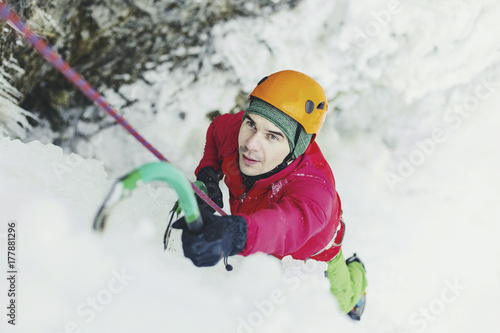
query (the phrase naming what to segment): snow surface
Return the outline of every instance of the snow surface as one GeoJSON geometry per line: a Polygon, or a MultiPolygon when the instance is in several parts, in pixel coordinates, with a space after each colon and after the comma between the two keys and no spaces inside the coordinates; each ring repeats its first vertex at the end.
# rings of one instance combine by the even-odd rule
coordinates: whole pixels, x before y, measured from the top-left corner
{"type": "Polygon", "coordinates": [[[316,78],[327,89],[331,111],[318,141],[335,174],[347,228],[343,249],[345,256],[357,251],[368,269],[367,307],[361,322],[355,323],[341,313],[323,275],[324,263],[295,261],[287,258],[281,262],[265,254],[229,258],[235,270],[227,273],[222,266],[198,269],[182,256],[176,232],[169,251],[162,251],[162,236],[175,195],[170,188],[143,186],[116,207],[103,234],[91,231],[92,218],[115,178],[154,158],[120,128],[109,128],[77,146],[78,156],[48,143],[50,138],[35,129],[32,136],[42,142],[24,143],[4,137],[0,139],[0,224],[1,267],[5,271],[7,222],[17,223],[18,304],[17,327],[6,324],[7,283],[1,278],[2,330],[16,332],[364,332],[386,333],[499,331],[500,263],[500,224],[500,164],[499,129],[500,81],[499,32],[500,5],[493,1],[360,2],[306,0],[294,9],[255,19],[236,19],[216,26],[198,78],[188,68],[167,72],[168,65],[145,75],[152,85],[141,83],[123,87],[119,93],[137,102],[128,107],[117,93],[105,95],[139,131],[190,178],[202,153],[207,120],[204,115],[211,110],[230,111],[240,91],[248,93],[263,76],[286,67],[302,71],[316,78]],[[213,70],[222,63],[228,71],[213,70]]]}

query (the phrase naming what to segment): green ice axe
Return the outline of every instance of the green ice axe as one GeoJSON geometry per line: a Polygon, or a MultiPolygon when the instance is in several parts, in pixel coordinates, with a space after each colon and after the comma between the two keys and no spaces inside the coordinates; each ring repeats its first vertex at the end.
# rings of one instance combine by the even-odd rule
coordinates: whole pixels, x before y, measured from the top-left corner
{"type": "Polygon", "coordinates": [[[196,233],[200,231],[203,227],[203,223],[196,198],[190,183],[178,168],[167,162],[154,162],[145,164],[122,177],[115,182],[98,212],[94,220],[93,226],[94,230],[103,231],[108,217],[114,206],[123,198],[129,195],[132,190],[142,183],[147,183],[155,181],[165,182],[175,190],[179,198],[179,204],[185,215],[185,219],[189,230],[196,233]]]}

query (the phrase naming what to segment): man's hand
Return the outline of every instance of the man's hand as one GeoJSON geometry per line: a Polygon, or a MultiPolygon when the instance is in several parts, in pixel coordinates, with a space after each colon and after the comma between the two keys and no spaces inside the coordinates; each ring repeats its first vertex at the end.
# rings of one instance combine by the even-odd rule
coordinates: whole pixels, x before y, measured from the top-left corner
{"type": "Polygon", "coordinates": [[[187,225],[185,219],[181,218],[172,225],[173,228],[183,230],[182,237],[183,249],[185,257],[190,258],[196,267],[212,266],[216,265],[222,257],[234,255],[240,253],[245,247],[247,235],[247,222],[243,217],[235,215],[220,216],[209,214],[201,209],[204,225],[202,231],[197,234],[191,232],[187,229],[187,225]]]}
{"type": "MultiPolygon", "coordinates": [[[[202,181],[205,185],[207,190],[206,194],[221,208],[223,208],[223,196],[221,191],[219,185],[220,180],[218,175],[213,168],[209,167],[204,167],[198,172],[197,177],[197,181],[202,181]]],[[[215,210],[209,206],[201,199],[197,197],[199,205],[201,209],[206,209],[212,212],[215,212],[215,210]]]]}

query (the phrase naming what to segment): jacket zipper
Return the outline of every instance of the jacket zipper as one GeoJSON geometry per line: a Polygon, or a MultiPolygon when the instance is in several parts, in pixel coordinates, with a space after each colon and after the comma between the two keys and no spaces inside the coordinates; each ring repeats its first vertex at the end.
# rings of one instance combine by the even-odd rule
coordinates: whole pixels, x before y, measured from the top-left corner
{"type": "MultiPolygon", "coordinates": [[[[240,194],[240,202],[244,200],[246,198],[248,190],[247,192],[246,188],[245,191],[241,196],[240,194]]],[[[244,188],[244,187],[243,183],[240,187],[240,189],[244,188]]]]}

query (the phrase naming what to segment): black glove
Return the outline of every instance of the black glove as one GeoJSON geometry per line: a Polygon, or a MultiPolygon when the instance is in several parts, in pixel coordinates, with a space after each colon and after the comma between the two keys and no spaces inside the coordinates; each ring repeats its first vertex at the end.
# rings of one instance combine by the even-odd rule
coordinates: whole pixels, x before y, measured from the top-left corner
{"type": "MultiPolygon", "coordinates": [[[[220,180],[218,175],[213,168],[209,167],[203,167],[198,173],[196,179],[204,183],[207,189],[207,195],[221,208],[223,208],[223,196],[219,186],[219,182],[220,180]]],[[[197,196],[198,203],[201,209],[209,211],[213,213],[215,210],[197,196]]]]}
{"type": "Polygon", "coordinates": [[[201,232],[196,234],[189,231],[184,217],[175,222],[172,226],[172,228],[183,230],[182,237],[182,244],[185,257],[190,258],[196,267],[212,266],[216,265],[222,257],[234,255],[240,253],[245,247],[247,235],[247,222],[243,217],[235,215],[217,216],[202,211],[204,226],[201,232]]]}

